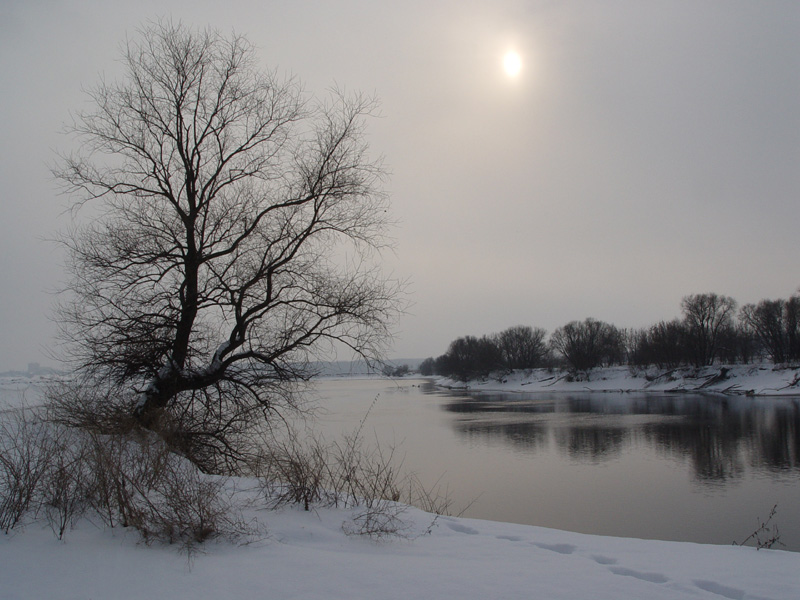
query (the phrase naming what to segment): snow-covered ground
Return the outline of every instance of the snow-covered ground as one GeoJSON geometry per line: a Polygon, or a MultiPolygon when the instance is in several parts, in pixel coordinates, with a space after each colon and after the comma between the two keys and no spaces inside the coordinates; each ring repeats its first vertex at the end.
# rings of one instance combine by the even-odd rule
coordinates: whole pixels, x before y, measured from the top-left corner
{"type": "Polygon", "coordinates": [[[446,387],[493,391],[528,392],[584,392],[588,391],[641,392],[693,392],[756,395],[800,395],[800,367],[774,367],[769,364],[753,365],[734,365],[707,367],[702,369],[684,368],[670,370],[646,369],[633,369],[625,366],[594,369],[588,372],[574,375],[564,371],[552,371],[545,369],[515,372],[506,376],[464,383],[448,379],[439,380],[439,385],[446,387]]]}
{"type": "MultiPolygon", "coordinates": [[[[367,537],[346,535],[342,524],[352,521],[353,511],[320,507],[308,513],[294,507],[268,511],[254,494],[244,517],[259,524],[260,532],[246,543],[212,542],[190,559],[174,547],[162,545],[143,546],[133,531],[100,528],[83,519],[60,542],[44,522],[33,522],[7,536],[0,534],[0,598],[5,600],[53,598],[64,599],[208,599],[228,598],[367,599],[456,598],[460,600],[501,598],[584,599],[727,599],[795,600],[800,597],[800,553],[731,546],[718,546],[594,536],[529,526],[431,515],[409,507],[402,517],[408,526],[404,537],[377,542],[367,537]]],[[[607,369],[592,374],[587,381],[571,381],[543,372],[513,375],[504,383],[492,381],[471,386],[512,391],[673,390],[733,391],[758,393],[796,393],[796,371],[733,367],[725,381],[712,381],[713,373],[701,374],[701,379],[691,379],[677,373],[670,382],[631,377],[628,369],[607,369]]],[[[35,403],[35,387],[22,380],[1,382],[5,398],[35,403]]],[[[239,490],[255,489],[253,480],[231,480],[239,490]]]]}
{"type": "Polygon", "coordinates": [[[409,527],[405,537],[378,542],[365,537],[345,535],[341,525],[352,516],[347,510],[322,508],[308,512],[293,508],[271,511],[252,508],[247,516],[261,521],[265,532],[246,545],[210,542],[204,552],[189,559],[171,547],[138,545],[134,533],[118,529],[99,529],[84,521],[59,542],[45,525],[29,524],[24,531],[0,537],[0,596],[4,599],[202,599],[370,599],[455,598],[461,600],[497,598],[588,599],[598,600],[706,598],[794,600],[800,597],[800,553],[729,546],[716,546],[592,536],[535,527],[431,515],[411,508],[403,515],[409,527]]]}

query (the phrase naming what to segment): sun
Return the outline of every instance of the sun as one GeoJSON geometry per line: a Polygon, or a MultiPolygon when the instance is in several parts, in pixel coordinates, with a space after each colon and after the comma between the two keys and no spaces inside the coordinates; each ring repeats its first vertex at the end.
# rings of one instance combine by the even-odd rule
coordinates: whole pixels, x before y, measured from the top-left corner
{"type": "Polygon", "coordinates": [[[510,50],[503,56],[503,60],[502,62],[504,71],[508,77],[514,78],[518,76],[522,69],[522,60],[520,56],[517,52],[510,50]]]}

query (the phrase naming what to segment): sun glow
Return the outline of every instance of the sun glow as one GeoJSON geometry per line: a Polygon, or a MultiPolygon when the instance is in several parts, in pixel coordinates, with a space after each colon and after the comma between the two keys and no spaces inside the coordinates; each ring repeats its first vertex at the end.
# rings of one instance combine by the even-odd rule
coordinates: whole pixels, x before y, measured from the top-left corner
{"type": "Polygon", "coordinates": [[[511,50],[504,55],[502,63],[503,64],[503,68],[507,76],[514,78],[518,76],[522,68],[522,61],[520,56],[516,51],[511,50]]]}

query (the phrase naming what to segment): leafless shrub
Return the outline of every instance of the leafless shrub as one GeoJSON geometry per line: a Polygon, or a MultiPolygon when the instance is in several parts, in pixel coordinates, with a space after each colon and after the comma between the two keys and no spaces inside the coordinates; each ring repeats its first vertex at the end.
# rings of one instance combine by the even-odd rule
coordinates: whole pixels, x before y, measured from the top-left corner
{"type": "Polygon", "coordinates": [[[400,501],[403,479],[400,474],[402,463],[395,458],[395,447],[389,447],[386,451],[376,442],[374,447],[367,447],[363,440],[360,429],[352,434],[344,436],[342,442],[332,444],[331,450],[337,487],[337,497],[342,497],[354,504],[361,504],[370,507],[385,500],[396,502],[400,501]]]}
{"type": "Polygon", "coordinates": [[[134,527],[146,544],[156,541],[179,545],[182,550],[190,554],[198,550],[201,542],[218,537],[235,540],[255,532],[253,527],[243,521],[233,496],[225,491],[225,479],[202,474],[192,463],[170,451],[169,446],[155,434],[135,430],[128,434],[106,435],[91,429],[82,429],[42,420],[31,410],[3,412],[0,421],[0,528],[6,533],[19,524],[27,514],[42,514],[59,540],[82,515],[95,516],[106,526],[134,527]]]}
{"type": "Polygon", "coordinates": [[[145,543],[157,541],[178,545],[188,553],[194,552],[203,541],[220,537],[234,540],[253,532],[242,519],[233,497],[224,490],[225,479],[203,475],[187,460],[171,452],[166,444],[155,435],[121,436],[93,435],[89,455],[93,474],[89,497],[96,512],[107,526],[119,525],[136,528],[145,543]]]}
{"type": "Polygon", "coordinates": [[[258,470],[264,494],[271,506],[276,507],[286,504],[302,504],[307,511],[313,503],[335,501],[335,493],[329,493],[325,485],[332,480],[327,457],[330,449],[318,438],[312,437],[304,444],[300,443],[298,436],[292,435],[282,441],[275,441],[267,447],[261,458],[258,470]]]}
{"type": "Polygon", "coordinates": [[[51,426],[50,431],[53,441],[53,451],[50,455],[46,470],[40,486],[39,497],[47,520],[57,539],[62,539],[68,527],[72,526],[78,518],[82,516],[90,505],[87,483],[90,479],[91,465],[87,460],[88,444],[85,436],[79,431],[51,426]]]}
{"type": "Polygon", "coordinates": [[[148,444],[132,444],[130,440],[122,436],[106,436],[98,434],[91,434],[87,460],[93,465],[89,497],[95,512],[106,526],[113,527],[119,525],[124,527],[133,526],[138,528],[145,520],[141,510],[136,501],[137,488],[148,489],[151,485],[147,478],[156,479],[161,477],[161,465],[150,452],[152,446],[148,444]],[[132,485],[131,481],[138,482],[137,486],[132,485]]]}
{"type": "Polygon", "coordinates": [[[275,507],[289,503],[302,504],[307,511],[313,503],[347,508],[359,505],[370,505],[384,499],[398,502],[402,485],[398,465],[394,458],[394,450],[386,452],[378,446],[371,449],[366,448],[359,432],[346,436],[340,441],[329,443],[312,433],[304,438],[299,432],[291,431],[284,439],[270,441],[261,456],[256,471],[262,482],[262,489],[270,504],[275,507]]]}
{"type": "Polygon", "coordinates": [[[376,540],[381,540],[393,537],[408,537],[411,527],[402,517],[407,509],[405,505],[386,500],[377,500],[363,507],[353,515],[351,519],[343,523],[342,530],[347,535],[366,536],[376,540]]]}
{"type": "Polygon", "coordinates": [[[772,521],[777,512],[777,504],[772,507],[768,517],[764,520],[757,518],[758,526],[755,531],[746,538],[740,542],[733,542],[733,545],[743,546],[749,543],[754,544],[757,550],[764,549],[771,549],[777,545],[784,546],[780,539],[780,534],[777,524],[772,521]]]}
{"type": "Polygon", "coordinates": [[[31,409],[22,409],[18,411],[7,411],[0,414],[0,529],[6,534],[21,523],[26,514],[37,509],[37,495],[41,481],[45,476],[56,449],[56,445],[47,425],[40,420],[31,409]]]}
{"type": "MultiPolygon", "coordinates": [[[[451,511],[452,499],[447,489],[443,488],[439,480],[433,486],[427,487],[413,474],[409,479],[406,496],[404,496],[404,501],[426,512],[437,515],[451,515],[451,511]]],[[[463,514],[463,510],[459,513],[463,514]]]]}
{"type": "Polygon", "coordinates": [[[176,460],[167,462],[166,477],[158,481],[153,490],[143,496],[146,518],[139,530],[146,544],[156,540],[178,545],[189,554],[195,552],[204,541],[221,537],[234,540],[253,532],[242,519],[232,497],[224,492],[224,479],[203,476],[192,464],[176,460]]]}
{"type": "MultiPolygon", "coordinates": [[[[204,472],[229,475],[244,473],[243,467],[261,450],[257,446],[259,429],[284,412],[300,411],[303,402],[300,392],[305,384],[301,382],[288,382],[279,389],[269,389],[270,405],[245,407],[246,402],[238,397],[239,392],[235,387],[227,388],[222,384],[215,386],[216,392],[226,397],[227,404],[221,404],[201,390],[190,393],[181,410],[174,408],[152,411],[146,428],[157,434],[168,446],[170,450],[186,457],[204,472]]],[[[86,375],[68,381],[52,383],[45,391],[47,418],[51,422],[101,435],[141,435],[143,427],[134,415],[138,396],[135,389],[125,389],[114,383],[86,375]]]]}
{"type": "Polygon", "coordinates": [[[270,507],[276,507],[286,504],[302,504],[306,511],[315,505],[353,509],[353,514],[343,525],[343,531],[349,535],[364,535],[376,539],[408,535],[409,527],[402,517],[409,504],[414,504],[430,512],[444,515],[450,503],[448,498],[438,496],[440,489],[426,490],[415,476],[402,474],[402,461],[397,458],[395,448],[384,448],[378,442],[370,446],[363,440],[363,421],[356,431],[335,442],[325,442],[321,437],[292,430],[280,441],[273,440],[268,443],[255,470],[261,481],[262,491],[270,507]]]}
{"type": "Polygon", "coordinates": [[[101,434],[128,434],[137,426],[132,415],[135,399],[132,394],[125,394],[115,387],[103,385],[98,381],[83,377],[70,380],[53,382],[44,389],[47,411],[47,420],[57,424],[101,434]]]}

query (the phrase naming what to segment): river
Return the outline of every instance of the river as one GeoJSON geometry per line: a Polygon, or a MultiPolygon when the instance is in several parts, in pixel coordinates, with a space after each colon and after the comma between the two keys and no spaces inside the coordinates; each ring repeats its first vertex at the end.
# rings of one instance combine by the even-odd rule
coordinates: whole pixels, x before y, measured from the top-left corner
{"type": "Polygon", "coordinates": [[[589,393],[567,394],[471,393],[438,389],[425,379],[380,379],[330,378],[316,381],[317,427],[328,440],[362,426],[365,438],[386,448],[393,446],[406,472],[413,472],[427,486],[437,485],[452,501],[451,511],[475,518],[506,521],[602,535],[723,544],[744,540],[777,504],[777,511],[769,526],[777,525],[783,549],[800,550],[800,398],[734,397],[682,394],[589,393]]]}

